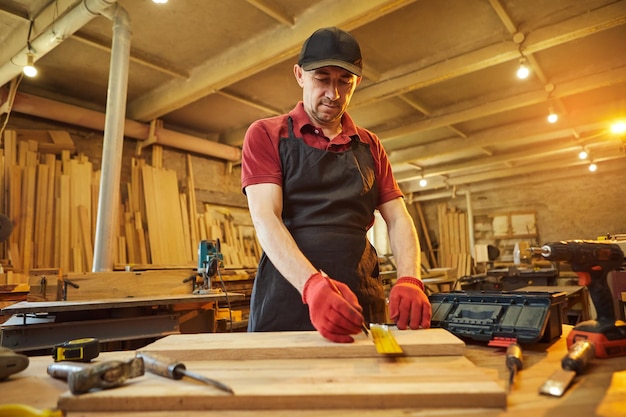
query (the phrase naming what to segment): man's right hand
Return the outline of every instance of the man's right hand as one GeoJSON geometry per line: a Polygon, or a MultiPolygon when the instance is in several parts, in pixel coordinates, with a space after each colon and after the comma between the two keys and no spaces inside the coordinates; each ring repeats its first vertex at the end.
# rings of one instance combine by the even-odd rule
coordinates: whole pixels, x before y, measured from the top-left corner
{"type": "Polygon", "coordinates": [[[349,343],[355,341],[350,335],[359,333],[364,320],[361,307],[355,294],[343,283],[332,279],[321,272],[317,272],[308,279],[303,288],[303,302],[308,305],[311,321],[315,328],[326,338],[334,342],[343,343],[349,343]]]}

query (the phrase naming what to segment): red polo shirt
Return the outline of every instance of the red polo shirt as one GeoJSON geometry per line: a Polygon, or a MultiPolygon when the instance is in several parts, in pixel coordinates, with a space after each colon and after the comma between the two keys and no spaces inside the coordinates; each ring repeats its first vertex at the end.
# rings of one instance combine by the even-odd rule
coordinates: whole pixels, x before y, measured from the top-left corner
{"type": "Polygon", "coordinates": [[[305,111],[301,101],[289,114],[258,120],[251,124],[245,135],[242,152],[242,189],[244,193],[246,186],[263,183],[271,183],[282,186],[281,162],[278,149],[280,138],[285,138],[289,136],[287,118],[291,115],[293,122],[293,127],[296,137],[302,137],[307,145],[320,149],[335,152],[344,151],[350,147],[350,136],[358,134],[361,141],[370,145],[370,150],[374,159],[376,180],[378,189],[378,206],[386,202],[403,195],[394,178],[386,152],[377,136],[365,129],[356,126],[348,114],[344,113],[342,120],[343,132],[331,142],[323,133],[322,129],[313,125],[305,111]]]}

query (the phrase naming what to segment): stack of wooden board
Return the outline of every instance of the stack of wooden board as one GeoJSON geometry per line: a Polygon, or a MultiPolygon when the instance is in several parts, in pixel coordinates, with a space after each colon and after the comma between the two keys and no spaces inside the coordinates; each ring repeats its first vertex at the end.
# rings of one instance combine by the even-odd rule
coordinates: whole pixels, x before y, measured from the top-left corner
{"type": "Polygon", "coordinates": [[[0,168],[3,172],[0,181],[4,196],[0,203],[0,212],[7,214],[13,223],[13,231],[6,245],[6,250],[13,271],[22,276],[13,283],[25,283],[27,275],[31,269],[55,266],[65,271],[85,271],[91,269],[95,215],[93,208],[97,199],[99,178],[92,165],[84,155],[78,155],[72,158],[70,153],[74,148],[71,138],[67,132],[44,131],[45,136],[53,138],[53,143],[48,146],[42,142],[42,135],[38,135],[33,131],[7,131],[3,135],[3,162],[0,168]],[[55,154],[60,154],[59,160],[55,154]]]}
{"type": "MultiPolygon", "coordinates": [[[[6,130],[1,140],[0,161],[0,213],[7,215],[13,223],[13,231],[6,242],[0,242],[0,257],[7,272],[0,284],[24,284],[34,270],[57,269],[63,274],[92,271],[100,180],[100,172],[97,168],[98,162],[93,163],[83,154],[74,155],[75,147],[69,133],[60,131],[6,130]]],[[[152,266],[156,268],[171,266],[186,268],[197,266],[197,253],[200,239],[223,239],[227,267],[252,267],[257,265],[260,251],[249,216],[244,223],[220,219],[210,227],[203,227],[208,218],[215,219],[214,212],[198,213],[190,156],[186,160],[186,183],[180,185],[177,171],[162,166],[162,147],[153,145],[151,165],[142,158],[131,158],[130,182],[121,184],[120,196],[119,227],[112,225],[116,232],[115,250],[113,255],[114,269],[123,269],[128,265],[152,266]]]]}
{"type": "Polygon", "coordinates": [[[439,254],[439,266],[455,268],[458,278],[472,274],[472,261],[471,250],[469,242],[469,234],[467,214],[453,207],[449,208],[447,204],[438,204],[439,235],[440,239],[439,254]]]}
{"type": "Polygon", "coordinates": [[[137,411],[227,410],[352,409],[385,409],[409,407],[429,408],[448,407],[505,408],[506,394],[504,388],[463,356],[465,346],[463,342],[443,329],[393,331],[406,356],[394,358],[378,355],[371,339],[359,334],[353,344],[338,344],[325,340],[316,332],[286,332],[171,335],[145,347],[141,351],[184,362],[188,370],[225,383],[235,391],[232,395],[189,379],[173,380],[150,374],[130,381],[123,387],[74,396],[67,392],[59,397],[58,408],[68,411],[137,411]]]}

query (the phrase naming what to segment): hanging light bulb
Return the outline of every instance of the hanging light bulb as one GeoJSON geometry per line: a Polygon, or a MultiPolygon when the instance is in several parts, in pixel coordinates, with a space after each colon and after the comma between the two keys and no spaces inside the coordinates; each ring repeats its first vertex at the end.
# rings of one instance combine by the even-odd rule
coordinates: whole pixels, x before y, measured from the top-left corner
{"type": "Polygon", "coordinates": [[[550,107],[549,114],[547,117],[547,121],[552,124],[557,122],[558,120],[558,114],[555,113],[552,107],[550,107]]]}
{"type": "Polygon", "coordinates": [[[588,168],[590,172],[596,172],[597,168],[597,165],[596,164],[592,162],[592,164],[591,162],[588,168]]]}
{"type": "Polygon", "coordinates": [[[428,183],[426,179],[422,178],[421,180],[420,178],[419,184],[421,187],[425,187],[427,184],[428,183]]]}
{"type": "Polygon", "coordinates": [[[34,65],[34,58],[33,54],[29,52],[28,54],[27,52],[27,63],[23,68],[23,72],[26,76],[30,77],[34,77],[36,76],[38,71],[34,65]]]}
{"type": "Polygon", "coordinates": [[[154,2],[152,3],[159,4],[164,4],[168,2],[168,0],[151,0],[154,2]]]}
{"type": "Polygon", "coordinates": [[[611,132],[615,134],[621,134],[626,132],[626,122],[620,121],[618,121],[611,126],[611,132]]]}
{"type": "Polygon", "coordinates": [[[579,159],[583,160],[588,158],[588,154],[587,150],[583,148],[579,154],[579,159]]]}
{"type": "Polygon", "coordinates": [[[526,58],[522,57],[519,62],[519,66],[516,74],[519,79],[525,79],[529,77],[530,71],[526,64],[526,58]]]}

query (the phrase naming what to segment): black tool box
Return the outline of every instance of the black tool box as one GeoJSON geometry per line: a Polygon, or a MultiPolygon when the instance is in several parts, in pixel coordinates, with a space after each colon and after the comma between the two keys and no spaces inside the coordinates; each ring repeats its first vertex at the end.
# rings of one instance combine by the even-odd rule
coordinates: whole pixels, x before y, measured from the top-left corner
{"type": "Polygon", "coordinates": [[[488,291],[453,291],[448,293],[436,293],[429,296],[432,308],[432,317],[431,326],[444,328],[459,337],[501,346],[507,345],[512,342],[525,343],[548,342],[562,336],[563,310],[566,300],[566,292],[488,291]]]}

